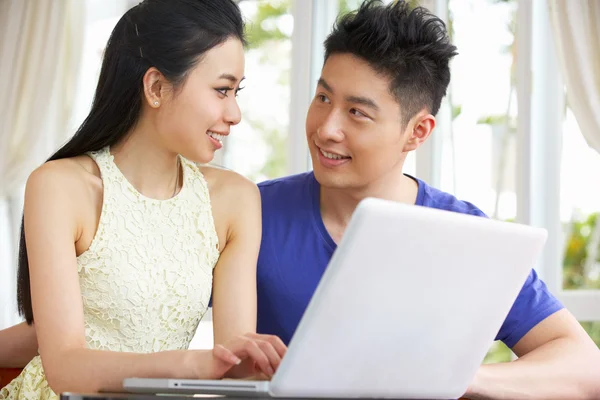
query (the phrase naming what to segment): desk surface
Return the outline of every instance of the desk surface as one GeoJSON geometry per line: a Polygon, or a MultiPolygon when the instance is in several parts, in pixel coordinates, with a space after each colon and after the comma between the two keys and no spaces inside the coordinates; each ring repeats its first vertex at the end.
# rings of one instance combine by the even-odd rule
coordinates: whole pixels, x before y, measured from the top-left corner
{"type": "MultiPolygon", "coordinates": [[[[159,399],[178,400],[188,400],[196,398],[227,398],[239,400],[261,400],[274,399],[269,397],[260,397],[256,396],[252,397],[245,397],[237,396],[233,397],[204,395],[196,396],[158,395],[145,395],[123,394],[92,394],[88,395],[82,394],[64,393],[59,397],[63,400],[155,400],[159,399]]],[[[307,399],[285,399],[288,400],[309,400],[307,399]]],[[[336,399],[339,400],[357,400],[355,399],[336,399]]],[[[367,399],[361,399],[362,400],[369,400],[367,399]]]]}
{"type": "MultiPolygon", "coordinates": [[[[166,395],[147,395],[129,394],[125,393],[121,394],[85,394],[63,393],[60,397],[61,400],[132,400],[155,400],[165,398],[165,397],[170,400],[189,400],[195,398],[224,398],[224,396],[218,396],[204,395],[196,397],[192,396],[166,395]]],[[[260,397],[235,397],[239,400],[260,400],[260,397]]]]}

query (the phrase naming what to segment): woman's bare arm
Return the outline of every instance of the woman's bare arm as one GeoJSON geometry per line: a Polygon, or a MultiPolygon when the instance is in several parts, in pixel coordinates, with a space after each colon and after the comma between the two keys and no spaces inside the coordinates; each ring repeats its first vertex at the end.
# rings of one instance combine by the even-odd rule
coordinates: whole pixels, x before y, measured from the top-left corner
{"type": "Polygon", "coordinates": [[[235,173],[228,171],[218,171],[221,189],[213,202],[221,208],[220,215],[226,215],[226,242],[214,272],[213,295],[213,327],[215,344],[226,344],[231,338],[243,336],[248,339],[243,343],[238,343],[238,346],[245,346],[247,351],[256,352],[257,356],[228,372],[228,377],[245,378],[261,372],[269,376],[273,375],[287,349],[279,338],[269,335],[256,335],[257,301],[256,269],[261,237],[261,204],[259,191],[255,184],[235,173]],[[257,370],[250,362],[258,361],[257,370]],[[265,356],[260,357],[261,351],[265,356]]]}
{"type": "Polygon", "coordinates": [[[0,331],[0,368],[23,368],[34,357],[38,354],[38,345],[34,326],[28,325],[24,322],[0,331]]]}
{"type": "Polygon", "coordinates": [[[75,244],[81,232],[82,203],[85,203],[85,184],[77,172],[60,161],[46,164],[34,172],[28,180],[25,198],[25,226],[31,283],[32,302],[40,353],[49,384],[54,391],[95,392],[101,390],[117,390],[121,388],[123,379],[128,377],[183,378],[213,378],[214,357],[212,351],[175,351],[146,354],[124,353],[86,349],[84,330],[84,317],[77,269],[75,244]]]}

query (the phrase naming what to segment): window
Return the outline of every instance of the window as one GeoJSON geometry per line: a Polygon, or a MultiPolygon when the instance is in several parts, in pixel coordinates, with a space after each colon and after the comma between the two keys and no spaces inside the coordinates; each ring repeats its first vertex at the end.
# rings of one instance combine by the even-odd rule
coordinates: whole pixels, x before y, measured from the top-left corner
{"type": "Polygon", "coordinates": [[[291,13],[291,0],[272,0],[246,1],[242,0],[239,4],[246,21],[249,46],[246,52],[246,78],[240,86],[245,88],[240,92],[238,100],[242,114],[242,122],[237,126],[233,127],[231,136],[227,138],[221,160],[214,160],[257,182],[286,175],[287,139],[290,121],[290,86],[292,35],[294,19],[291,13]]]}
{"type": "Polygon", "coordinates": [[[472,202],[484,211],[488,216],[503,220],[513,220],[516,215],[515,160],[516,100],[514,82],[514,28],[516,13],[516,1],[501,2],[449,0],[449,28],[453,42],[458,48],[458,54],[451,63],[452,79],[448,96],[452,106],[452,127],[444,135],[441,178],[441,189],[453,193],[459,198],[472,202]],[[479,40],[483,31],[485,35],[485,41],[479,40]]]}
{"type": "MultiPolygon", "coordinates": [[[[592,183],[597,181],[597,173],[600,169],[600,155],[588,146],[570,109],[567,107],[563,125],[561,170],[561,223],[565,240],[562,268],[562,289],[567,290],[600,290],[600,187],[592,183]]],[[[583,326],[595,342],[600,346],[600,322],[582,322],[583,326]]]]}
{"type": "Polygon", "coordinates": [[[563,274],[562,287],[567,290],[590,289],[600,289],[600,221],[598,217],[600,213],[600,186],[591,183],[597,181],[597,173],[600,169],[600,155],[588,146],[570,109],[567,107],[563,129],[561,171],[561,219],[566,240],[563,264],[563,274]]]}

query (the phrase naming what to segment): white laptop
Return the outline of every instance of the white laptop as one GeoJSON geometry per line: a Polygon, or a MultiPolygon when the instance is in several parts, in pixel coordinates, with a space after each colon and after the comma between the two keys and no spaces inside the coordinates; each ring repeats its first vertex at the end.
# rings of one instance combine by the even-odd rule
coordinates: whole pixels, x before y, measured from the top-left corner
{"type": "Polygon", "coordinates": [[[270,382],[261,381],[154,379],[131,378],[124,381],[125,390],[133,392],[241,395],[245,396],[343,398],[367,397],[377,398],[447,399],[460,397],[466,390],[485,356],[543,247],[548,233],[543,229],[440,210],[370,198],[360,203],[289,345],[284,359],[270,382]]]}

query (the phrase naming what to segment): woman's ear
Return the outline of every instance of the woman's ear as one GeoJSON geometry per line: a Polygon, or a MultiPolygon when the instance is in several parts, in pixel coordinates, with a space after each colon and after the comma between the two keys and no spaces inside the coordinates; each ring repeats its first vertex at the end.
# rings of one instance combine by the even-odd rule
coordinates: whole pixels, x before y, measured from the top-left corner
{"type": "Polygon", "coordinates": [[[151,108],[158,108],[164,100],[164,88],[166,81],[162,73],[155,68],[151,66],[146,72],[143,78],[144,96],[145,100],[151,108]]]}

